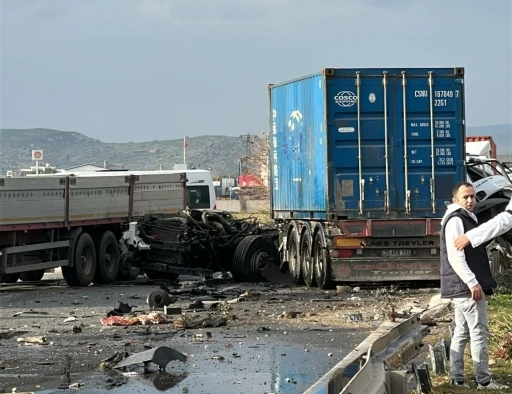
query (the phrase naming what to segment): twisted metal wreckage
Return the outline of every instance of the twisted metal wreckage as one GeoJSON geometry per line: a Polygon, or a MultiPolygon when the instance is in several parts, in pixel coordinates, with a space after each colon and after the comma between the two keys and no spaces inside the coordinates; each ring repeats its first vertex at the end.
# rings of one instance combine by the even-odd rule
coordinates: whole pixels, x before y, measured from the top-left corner
{"type": "Polygon", "coordinates": [[[124,232],[121,242],[122,258],[127,265],[137,269],[142,268],[148,278],[174,280],[180,275],[193,275],[211,277],[215,271],[230,272],[236,280],[245,281],[262,280],[262,270],[270,264],[278,265],[278,229],[270,225],[262,225],[257,218],[237,219],[228,212],[203,210],[185,210],[177,213],[163,216],[149,215],[137,222],[130,223],[128,230],[124,232]]]}

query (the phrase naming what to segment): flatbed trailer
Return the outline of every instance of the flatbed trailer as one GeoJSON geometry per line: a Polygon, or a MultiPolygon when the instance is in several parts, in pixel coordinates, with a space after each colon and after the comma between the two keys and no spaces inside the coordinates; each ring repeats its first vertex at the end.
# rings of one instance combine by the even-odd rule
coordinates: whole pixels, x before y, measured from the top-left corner
{"type": "Polygon", "coordinates": [[[186,177],[184,173],[164,174],[155,173],[142,175],[90,176],[76,176],[72,175],[45,177],[0,177],[0,282],[12,283],[18,280],[40,280],[48,268],[62,267],[63,277],[70,286],[87,286],[91,283],[109,283],[117,279],[132,279],[138,275],[139,270],[124,263],[122,256],[128,250],[120,250],[119,241],[122,237],[124,226],[147,215],[175,213],[185,208],[186,201],[185,188],[186,177]]]}

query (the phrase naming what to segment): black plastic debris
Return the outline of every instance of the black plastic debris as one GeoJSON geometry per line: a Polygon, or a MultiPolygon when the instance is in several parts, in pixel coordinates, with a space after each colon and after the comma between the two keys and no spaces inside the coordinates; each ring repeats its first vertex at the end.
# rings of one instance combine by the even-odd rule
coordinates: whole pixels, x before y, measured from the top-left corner
{"type": "Polygon", "coordinates": [[[261,275],[270,282],[273,283],[293,286],[294,284],[290,276],[280,271],[280,267],[276,265],[271,263],[266,265],[261,271],[261,275]]]}
{"type": "Polygon", "coordinates": [[[152,362],[158,365],[161,369],[165,369],[165,368],[170,361],[176,360],[186,362],[187,356],[180,352],[174,349],[164,346],[152,349],[129,356],[125,358],[115,365],[113,368],[117,369],[125,367],[136,364],[143,363],[152,362]]]}
{"type": "Polygon", "coordinates": [[[197,300],[195,301],[189,305],[189,308],[192,309],[203,309],[204,307],[204,305],[202,301],[201,300],[197,300]]]}
{"type": "Polygon", "coordinates": [[[119,301],[117,301],[113,310],[107,312],[107,317],[114,316],[122,316],[126,314],[131,313],[133,307],[129,305],[119,301]]]}

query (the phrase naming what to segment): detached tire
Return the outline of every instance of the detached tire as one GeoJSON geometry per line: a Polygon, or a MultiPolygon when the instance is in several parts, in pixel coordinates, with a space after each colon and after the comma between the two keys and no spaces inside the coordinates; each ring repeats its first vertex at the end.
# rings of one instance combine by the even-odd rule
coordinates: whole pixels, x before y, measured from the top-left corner
{"type": "Polygon", "coordinates": [[[158,308],[162,308],[165,306],[169,305],[171,303],[171,299],[169,295],[166,291],[162,290],[157,290],[149,294],[147,301],[148,305],[153,309],[158,308]]]}
{"type": "Polygon", "coordinates": [[[238,245],[235,251],[233,261],[233,276],[237,279],[243,281],[254,281],[263,280],[261,272],[267,264],[277,264],[278,260],[278,255],[277,250],[270,237],[258,235],[246,236],[238,245]]]}
{"type": "Polygon", "coordinates": [[[74,249],[71,253],[72,255],[74,266],[72,267],[62,267],[62,273],[66,283],[70,286],[85,287],[90,285],[93,281],[96,270],[96,257],[95,246],[91,236],[87,233],[81,233],[76,241],[74,249]]]}
{"type": "Polygon", "coordinates": [[[0,283],[16,283],[20,277],[21,274],[19,273],[13,273],[11,274],[0,274],[0,283]]]}
{"type": "Polygon", "coordinates": [[[40,281],[43,277],[45,273],[45,270],[37,270],[35,271],[31,271],[22,273],[20,276],[20,280],[23,281],[40,281]]]}
{"type": "Polygon", "coordinates": [[[119,265],[120,253],[116,238],[111,231],[105,231],[96,243],[97,260],[96,258],[96,272],[94,278],[94,283],[106,284],[111,283],[115,280],[119,270],[119,265]]]}

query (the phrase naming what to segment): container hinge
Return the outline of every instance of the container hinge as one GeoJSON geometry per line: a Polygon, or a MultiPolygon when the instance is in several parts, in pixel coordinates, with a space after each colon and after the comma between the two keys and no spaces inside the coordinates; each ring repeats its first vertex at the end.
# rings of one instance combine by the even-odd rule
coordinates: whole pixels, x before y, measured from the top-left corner
{"type": "Polygon", "coordinates": [[[465,120],[457,120],[456,123],[458,125],[465,125],[465,120]]]}
{"type": "Polygon", "coordinates": [[[70,185],[76,185],[76,178],[70,178],[69,181],[70,185]]]}
{"type": "Polygon", "coordinates": [[[363,177],[361,180],[360,178],[360,186],[361,194],[360,192],[361,199],[360,197],[359,207],[360,215],[364,214],[363,213],[364,203],[365,197],[364,193],[364,189],[365,181],[363,177]]]}
{"type": "Polygon", "coordinates": [[[4,186],[4,179],[0,179],[0,186],[4,186]]]}
{"type": "Polygon", "coordinates": [[[385,209],[386,213],[389,213],[390,204],[389,199],[389,193],[387,189],[384,191],[385,205],[385,209]]]}
{"type": "Polygon", "coordinates": [[[455,79],[454,83],[455,82],[457,84],[463,85],[464,83],[464,79],[462,78],[458,79],[455,79]]]}

